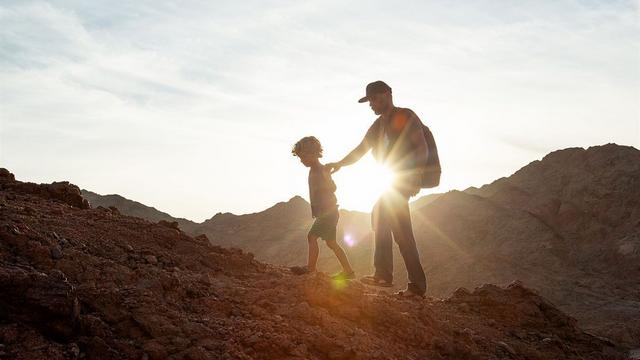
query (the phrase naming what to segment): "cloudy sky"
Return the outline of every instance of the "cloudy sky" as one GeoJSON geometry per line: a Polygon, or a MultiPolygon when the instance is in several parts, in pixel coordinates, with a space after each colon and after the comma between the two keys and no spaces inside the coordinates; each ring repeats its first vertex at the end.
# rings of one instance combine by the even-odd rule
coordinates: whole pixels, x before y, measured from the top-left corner
{"type": "MultiPolygon", "coordinates": [[[[302,136],[315,135],[325,144],[325,161],[337,161],[360,141],[374,117],[367,105],[356,103],[368,82],[381,79],[392,85],[396,105],[412,108],[433,131],[438,143],[444,170],[441,187],[424,193],[477,186],[506,175],[556,149],[613,142],[640,147],[640,18],[638,1],[274,1],[0,1],[0,166],[9,168],[20,180],[38,182],[66,180],[101,194],[117,193],[181,217],[201,221],[220,211],[239,213],[258,211],[298,194],[307,197],[306,170],[290,154],[291,145],[302,136]]],[[[358,165],[343,169],[335,176],[340,204],[347,209],[367,210],[375,200],[371,185],[376,167],[369,155],[358,165]]]]}

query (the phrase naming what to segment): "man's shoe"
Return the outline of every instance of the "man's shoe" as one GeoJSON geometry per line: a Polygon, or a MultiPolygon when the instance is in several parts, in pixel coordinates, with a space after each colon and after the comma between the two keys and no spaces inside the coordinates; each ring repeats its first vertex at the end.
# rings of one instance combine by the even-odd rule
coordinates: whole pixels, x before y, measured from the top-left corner
{"type": "Polygon", "coordinates": [[[332,280],[352,280],[356,278],[355,272],[354,271],[348,272],[342,271],[336,274],[331,277],[332,280]]]}
{"type": "Polygon", "coordinates": [[[360,281],[364,284],[373,286],[384,287],[392,287],[393,283],[372,275],[371,275],[361,278],[360,281]]]}
{"type": "Polygon", "coordinates": [[[424,294],[420,294],[408,289],[406,289],[393,294],[401,298],[408,299],[424,299],[425,295],[424,294]]]}

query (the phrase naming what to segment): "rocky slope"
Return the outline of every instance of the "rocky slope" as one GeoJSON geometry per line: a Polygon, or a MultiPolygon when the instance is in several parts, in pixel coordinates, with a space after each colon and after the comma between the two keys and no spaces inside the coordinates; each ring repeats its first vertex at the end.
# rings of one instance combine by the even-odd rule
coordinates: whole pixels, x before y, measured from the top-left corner
{"type": "MultiPolygon", "coordinates": [[[[485,283],[507,284],[518,278],[579,320],[580,325],[595,333],[631,347],[640,347],[640,322],[631,319],[640,319],[640,185],[640,151],[634,148],[609,144],[586,149],[576,148],[557,151],[526,166],[511,176],[496,181],[479,189],[473,188],[428,197],[413,203],[414,228],[430,285],[430,294],[441,297],[448,296],[459,286],[472,288],[485,283]]],[[[262,212],[248,215],[219,214],[196,228],[196,233],[206,233],[215,244],[233,245],[255,253],[258,259],[287,266],[305,261],[306,255],[305,235],[311,223],[308,206],[300,197],[262,212]]],[[[339,234],[358,273],[362,275],[371,272],[372,247],[369,214],[342,211],[339,227],[339,234]]],[[[320,268],[328,273],[339,270],[337,262],[331,252],[325,249],[321,251],[320,268]]],[[[405,273],[400,255],[395,253],[396,285],[404,286],[405,273]]]]}
{"type": "Polygon", "coordinates": [[[324,275],[296,277],[284,269],[256,261],[251,254],[211,245],[205,237],[191,238],[168,222],[159,224],[121,214],[115,209],[89,208],[77,187],[67,184],[38,185],[18,182],[5,170],[0,170],[0,307],[0,359],[202,359],[219,358],[360,359],[461,358],[480,359],[546,359],[555,358],[624,359],[624,355],[611,344],[579,330],[573,319],[560,311],[550,302],[518,283],[502,288],[487,284],[471,292],[460,288],[449,299],[404,300],[351,283],[333,283],[324,275]]]}

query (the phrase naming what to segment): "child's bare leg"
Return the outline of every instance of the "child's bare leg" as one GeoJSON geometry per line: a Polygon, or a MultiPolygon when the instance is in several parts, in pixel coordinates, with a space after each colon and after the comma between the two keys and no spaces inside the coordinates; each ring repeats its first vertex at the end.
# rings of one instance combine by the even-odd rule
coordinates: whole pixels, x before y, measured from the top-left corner
{"type": "Polygon", "coordinates": [[[315,272],[316,270],[317,263],[319,251],[318,244],[317,245],[318,236],[308,233],[308,264],[307,269],[308,267],[309,272],[315,272]]]}
{"type": "Polygon", "coordinates": [[[336,240],[327,240],[326,243],[329,248],[334,252],[340,263],[346,273],[350,273],[354,271],[353,270],[344,251],[339,245],[336,240]]]}

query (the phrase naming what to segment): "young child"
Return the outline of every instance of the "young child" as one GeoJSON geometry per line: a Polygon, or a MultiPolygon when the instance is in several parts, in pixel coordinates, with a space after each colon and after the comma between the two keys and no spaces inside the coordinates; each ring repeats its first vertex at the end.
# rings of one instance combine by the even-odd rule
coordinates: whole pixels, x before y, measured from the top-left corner
{"type": "Polygon", "coordinates": [[[297,274],[302,274],[315,272],[319,252],[317,239],[322,238],[326,244],[334,253],[344,270],[333,276],[333,279],[355,279],[355,274],[345,253],[336,240],[336,231],[339,215],[337,201],[335,194],[336,186],[331,177],[329,170],[319,160],[322,156],[323,149],[318,139],[312,136],[303,138],[295,144],[292,150],[292,154],[299,157],[303,165],[310,168],[308,179],[312,216],[316,219],[308,234],[308,265],[304,267],[293,267],[292,271],[297,274]]]}

